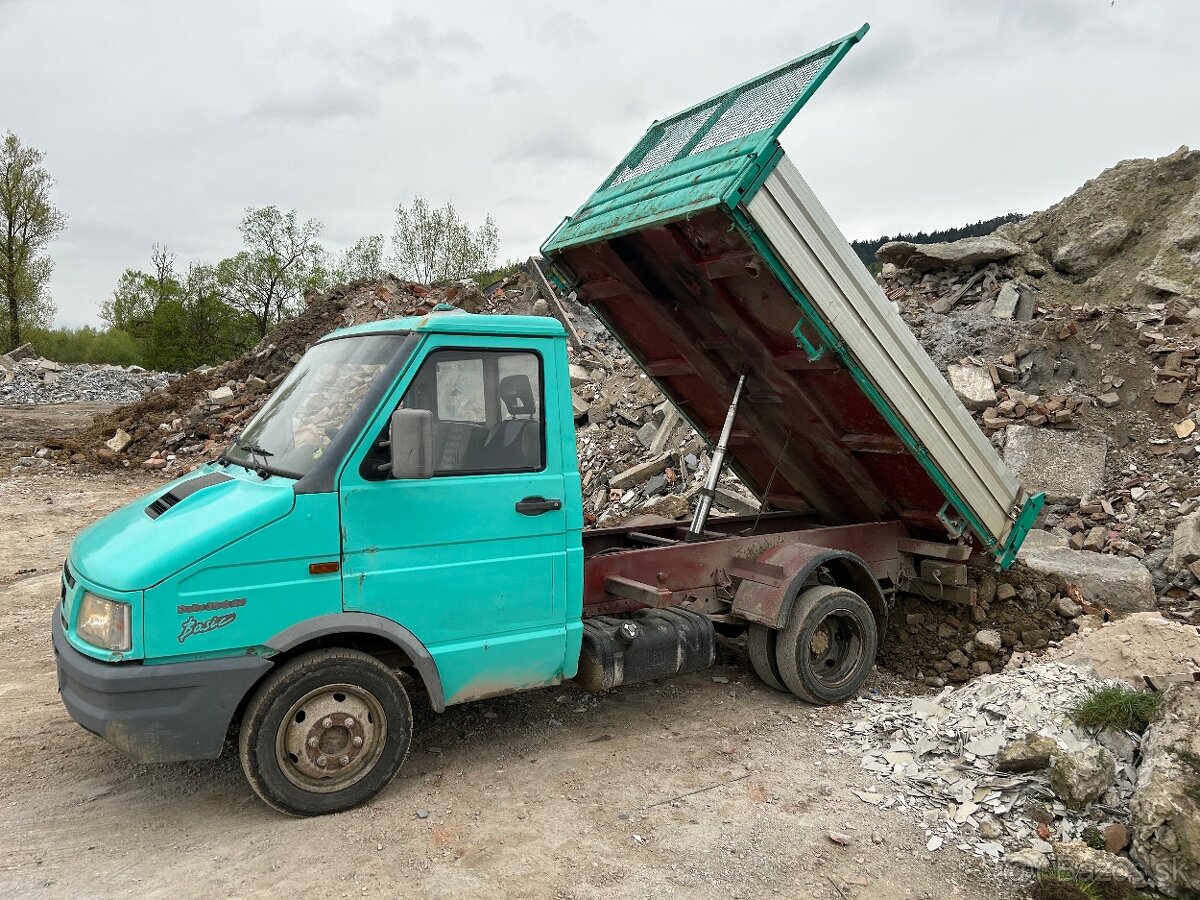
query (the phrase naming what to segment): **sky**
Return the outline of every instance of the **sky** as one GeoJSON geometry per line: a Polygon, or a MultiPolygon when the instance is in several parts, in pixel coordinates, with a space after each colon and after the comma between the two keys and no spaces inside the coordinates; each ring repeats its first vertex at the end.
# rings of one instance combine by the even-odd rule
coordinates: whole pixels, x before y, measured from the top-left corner
{"type": "Polygon", "coordinates": [[[148,268],[151,244],[163,243],[179,262],[216,261],[238,250],[237,225],[246,207],[272,204],[324,222],[323,244],[335,252],[367,233],[390,235],[396,205],[420,194],[436,205],[449,199],[471,223],[492,215],[500,230],[502,259],[527,257],[587,197],[652,122],[869,23],[872,27],[785,132],[783,146],[849,239],[941,227],[1046,207],[1121,159],[1165,155],[1183,145],[1200,146],[1200,82],[1196,66],[1200,5],[1196,0],[964,0],[596,2],[311,2],[307,0],[121,0],[0,0],[0,127],[43,151],[68,228],[50,248],[56,265],[51,287],[60,325],[96,324],[98,307],[126,267],[148,268]]]}

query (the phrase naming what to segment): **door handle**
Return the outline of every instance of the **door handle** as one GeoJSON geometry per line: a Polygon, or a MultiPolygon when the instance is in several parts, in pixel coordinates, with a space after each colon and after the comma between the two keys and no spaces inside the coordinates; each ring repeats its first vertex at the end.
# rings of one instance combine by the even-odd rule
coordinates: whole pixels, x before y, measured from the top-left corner
{"type": "Polygon", "coordinates": [[[538,496],[530,496],[522,499],[515,504],[516,511],[524,515],[535,516],[550,511],[556,511],[562,508],[562,500],[554,499],[548,499],[538,496]]]}

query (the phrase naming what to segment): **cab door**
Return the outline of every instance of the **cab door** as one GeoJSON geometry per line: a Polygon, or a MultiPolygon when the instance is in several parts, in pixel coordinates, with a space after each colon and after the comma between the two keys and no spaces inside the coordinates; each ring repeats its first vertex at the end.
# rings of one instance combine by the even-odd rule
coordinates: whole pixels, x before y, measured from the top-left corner
{"type": "Polygon", "coordinates": [[[536,340],[516,341],[504,350],[467,336],[443,335],[431,338],[425,358],[372,425],[374,435],[343,473],[340,490],[343,543],[343,608],[371,613],[394,619],[424,643],[438,665],[447,704],[554,683],[562,679],[566,645],[567,525],[561,441],[547,438],[545,407],[547,368],[554,376],[553,359],[542,352],[536,340]],[[386,470],[389,453],[384,445],[390,414],[399,405],[433,412],[434,449],[432,478],[394,480],[386,470]]]}

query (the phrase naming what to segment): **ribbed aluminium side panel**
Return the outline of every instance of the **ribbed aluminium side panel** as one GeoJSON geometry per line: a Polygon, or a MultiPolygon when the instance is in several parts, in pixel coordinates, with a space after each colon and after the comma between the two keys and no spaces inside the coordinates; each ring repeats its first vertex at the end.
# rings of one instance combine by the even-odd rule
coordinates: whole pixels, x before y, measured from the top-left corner
{"type": "Polygon", "coordinates": [[[794,166],[784,157],[745,209],[806,294],[892,408],[995,540],[1004,542],[1023,494],[1018,482],[988,442],[865,268],[794,166]]]}

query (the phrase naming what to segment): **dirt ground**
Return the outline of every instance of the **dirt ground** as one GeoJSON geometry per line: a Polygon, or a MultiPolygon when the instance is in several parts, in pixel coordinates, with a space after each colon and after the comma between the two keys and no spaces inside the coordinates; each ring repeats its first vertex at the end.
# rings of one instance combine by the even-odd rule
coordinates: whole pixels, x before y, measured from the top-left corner
{"type": "MultiPolygon", "coordinates": [[[[871,776],[826,736],[834,724],[855,716],[851,708],[816,709],[766,688],[752,675],[741,643],[723,643],[716,668],[702,674],[591,696],[572,685],[456,707],[439,716],[417,701],[413,752],[400,777],[374,803],[342,814],[309,820],[283,818],[259,803],[245,783],[232,746],[215,762],[140,767],[72,722],[58,700],[49,630],[62,559],[78,529],[157,484],[113,473],[85,476],[18,471],[0,479],[0,636],[7,651],[0,660],[0,744],[15,773],[0,782],[0,896],[51,897],[306,896],[585,898],[755,898],[767,896],[830,898],[987,898],[1025,896],[1019,882],[998,880],[996,870],[949,846],[930,854],[923,830],[897,813],[866,805],[849,791],[871,786],[871,776]],[[849,836],[847,847],[829,840],[830,831],[849,836]]],[[[875,674],[868,689],[902,692],[905,683],[875,674]]]]}

